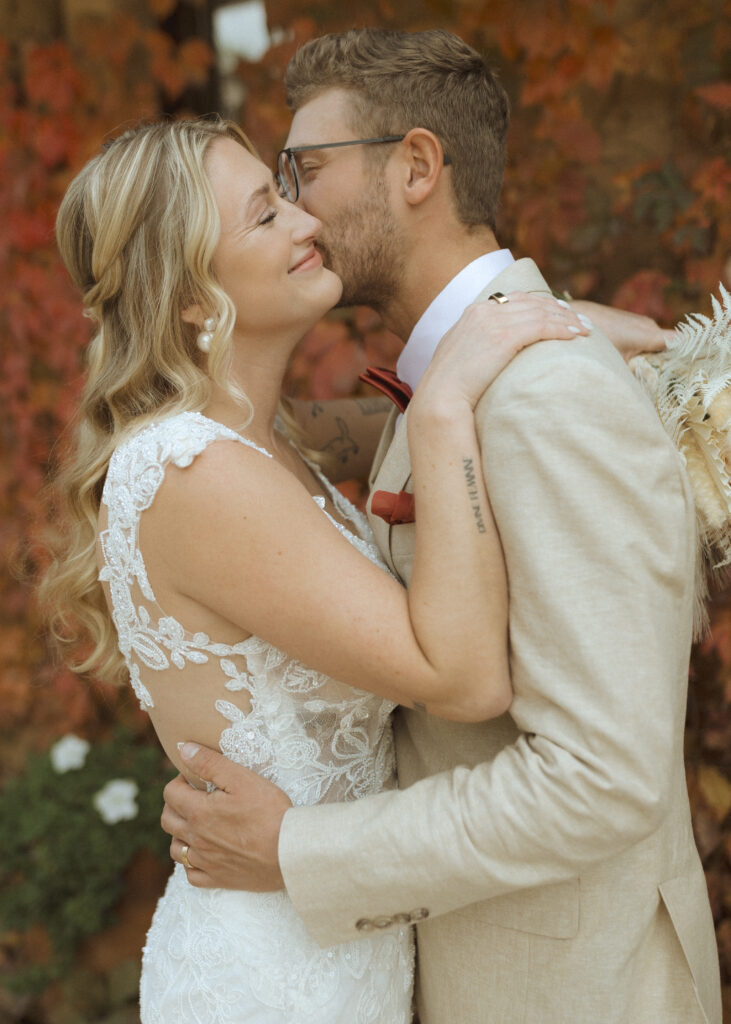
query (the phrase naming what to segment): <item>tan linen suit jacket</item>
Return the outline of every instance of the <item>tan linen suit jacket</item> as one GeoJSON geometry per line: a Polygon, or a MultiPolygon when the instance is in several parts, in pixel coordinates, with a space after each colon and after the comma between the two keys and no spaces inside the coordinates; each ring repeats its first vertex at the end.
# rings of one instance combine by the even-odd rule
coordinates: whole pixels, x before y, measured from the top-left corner
{"type": "MultiPolygon", "coordinates": [[[[693,840],[683,763],[683,740],[694,582],[694,509],[682,461],[620,356],[601,334],[570,342],[544,342],[523,351],[488,389],[475,411],[485,476],[504,551],[510,587],[511,670],[515,697],[509,715],[476,725],[455,724],[402,708],[395,723],[400,790],[351,803],[292,809],[284,817],[279,854],[287,889],[309,930],[323,946],[355,938],[367,927],[389,928],[409,916],[419,919],[417,1002],[423,1024],[721,1024],[717,950],[703,872],[693,840]]],[[[375,461],[372,488],[393,491],[411,488],[405,419],[391,416],[375,461]]],[[[415,528],[371,518],[377,540],[394,572],[409,583],[415,528]]],[[[493,280],[488,291],[549,290],[532,260],[520,260],[493,280]]]]}

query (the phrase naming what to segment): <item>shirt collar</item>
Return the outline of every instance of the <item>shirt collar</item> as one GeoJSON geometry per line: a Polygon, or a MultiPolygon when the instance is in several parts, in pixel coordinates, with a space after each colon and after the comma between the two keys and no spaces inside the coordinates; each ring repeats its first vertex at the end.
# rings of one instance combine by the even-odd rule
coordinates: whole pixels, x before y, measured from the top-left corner
{"type": "Polygon", "coordinates": [[[515,261],[509,249],[501,249],[484,254],[474,260],[461,270],[431,302],[414,327],[397,363],[397,375],[414,390],[427,368],[442,337],[457,321],[465,310],[500,272],[515,261]]]}

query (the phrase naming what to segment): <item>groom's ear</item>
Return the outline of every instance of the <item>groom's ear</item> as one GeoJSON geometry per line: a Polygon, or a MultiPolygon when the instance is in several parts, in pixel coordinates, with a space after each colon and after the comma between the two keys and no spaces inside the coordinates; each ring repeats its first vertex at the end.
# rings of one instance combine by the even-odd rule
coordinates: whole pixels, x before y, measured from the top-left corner
{"type": "Polygon", "coordinates": [[[414,128],[406,134],[402,143],[402,153],[404,158],[403,197],[409,205],[418,205],[426,200],[438,186],[444,165],[444,152],[440,141],[436,135],[427,129],[414,128]]]}

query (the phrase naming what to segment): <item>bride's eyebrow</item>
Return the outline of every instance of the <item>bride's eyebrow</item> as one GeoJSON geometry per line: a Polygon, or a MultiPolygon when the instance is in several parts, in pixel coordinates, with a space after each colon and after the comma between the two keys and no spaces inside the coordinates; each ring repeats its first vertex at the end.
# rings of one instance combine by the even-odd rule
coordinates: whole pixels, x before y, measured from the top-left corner
{"type": "Polygon", "coordinates": [[[268,196],[273,187],[271,182],[267,182],[254,191],[251,195],[246,205],[246,211],[247,217],[253,206],[258,199],[268,196]]]}

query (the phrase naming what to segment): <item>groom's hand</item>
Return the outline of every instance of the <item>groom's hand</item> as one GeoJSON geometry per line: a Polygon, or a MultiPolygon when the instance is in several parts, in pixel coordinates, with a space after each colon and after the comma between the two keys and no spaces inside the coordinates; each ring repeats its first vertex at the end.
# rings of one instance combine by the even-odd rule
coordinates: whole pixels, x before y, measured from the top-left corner
{"type": "Polygon", "coordinates": [[[163,829],[173,837],[170,848],[172,859],[185,865],[189,881],[196,887],[238,889],[262,892],[282,889],[284,885],[278,858],[278,841],[282,818],[292,803],[281,789],[249,770],[232,762],[209,748],[188,742],[181,747],[180,754],[187,767],[198,778],[214,783],[217,789],[210,793],[193,789],[181,774],[164,789],[165,805],[161,820],[163,829]]]}

